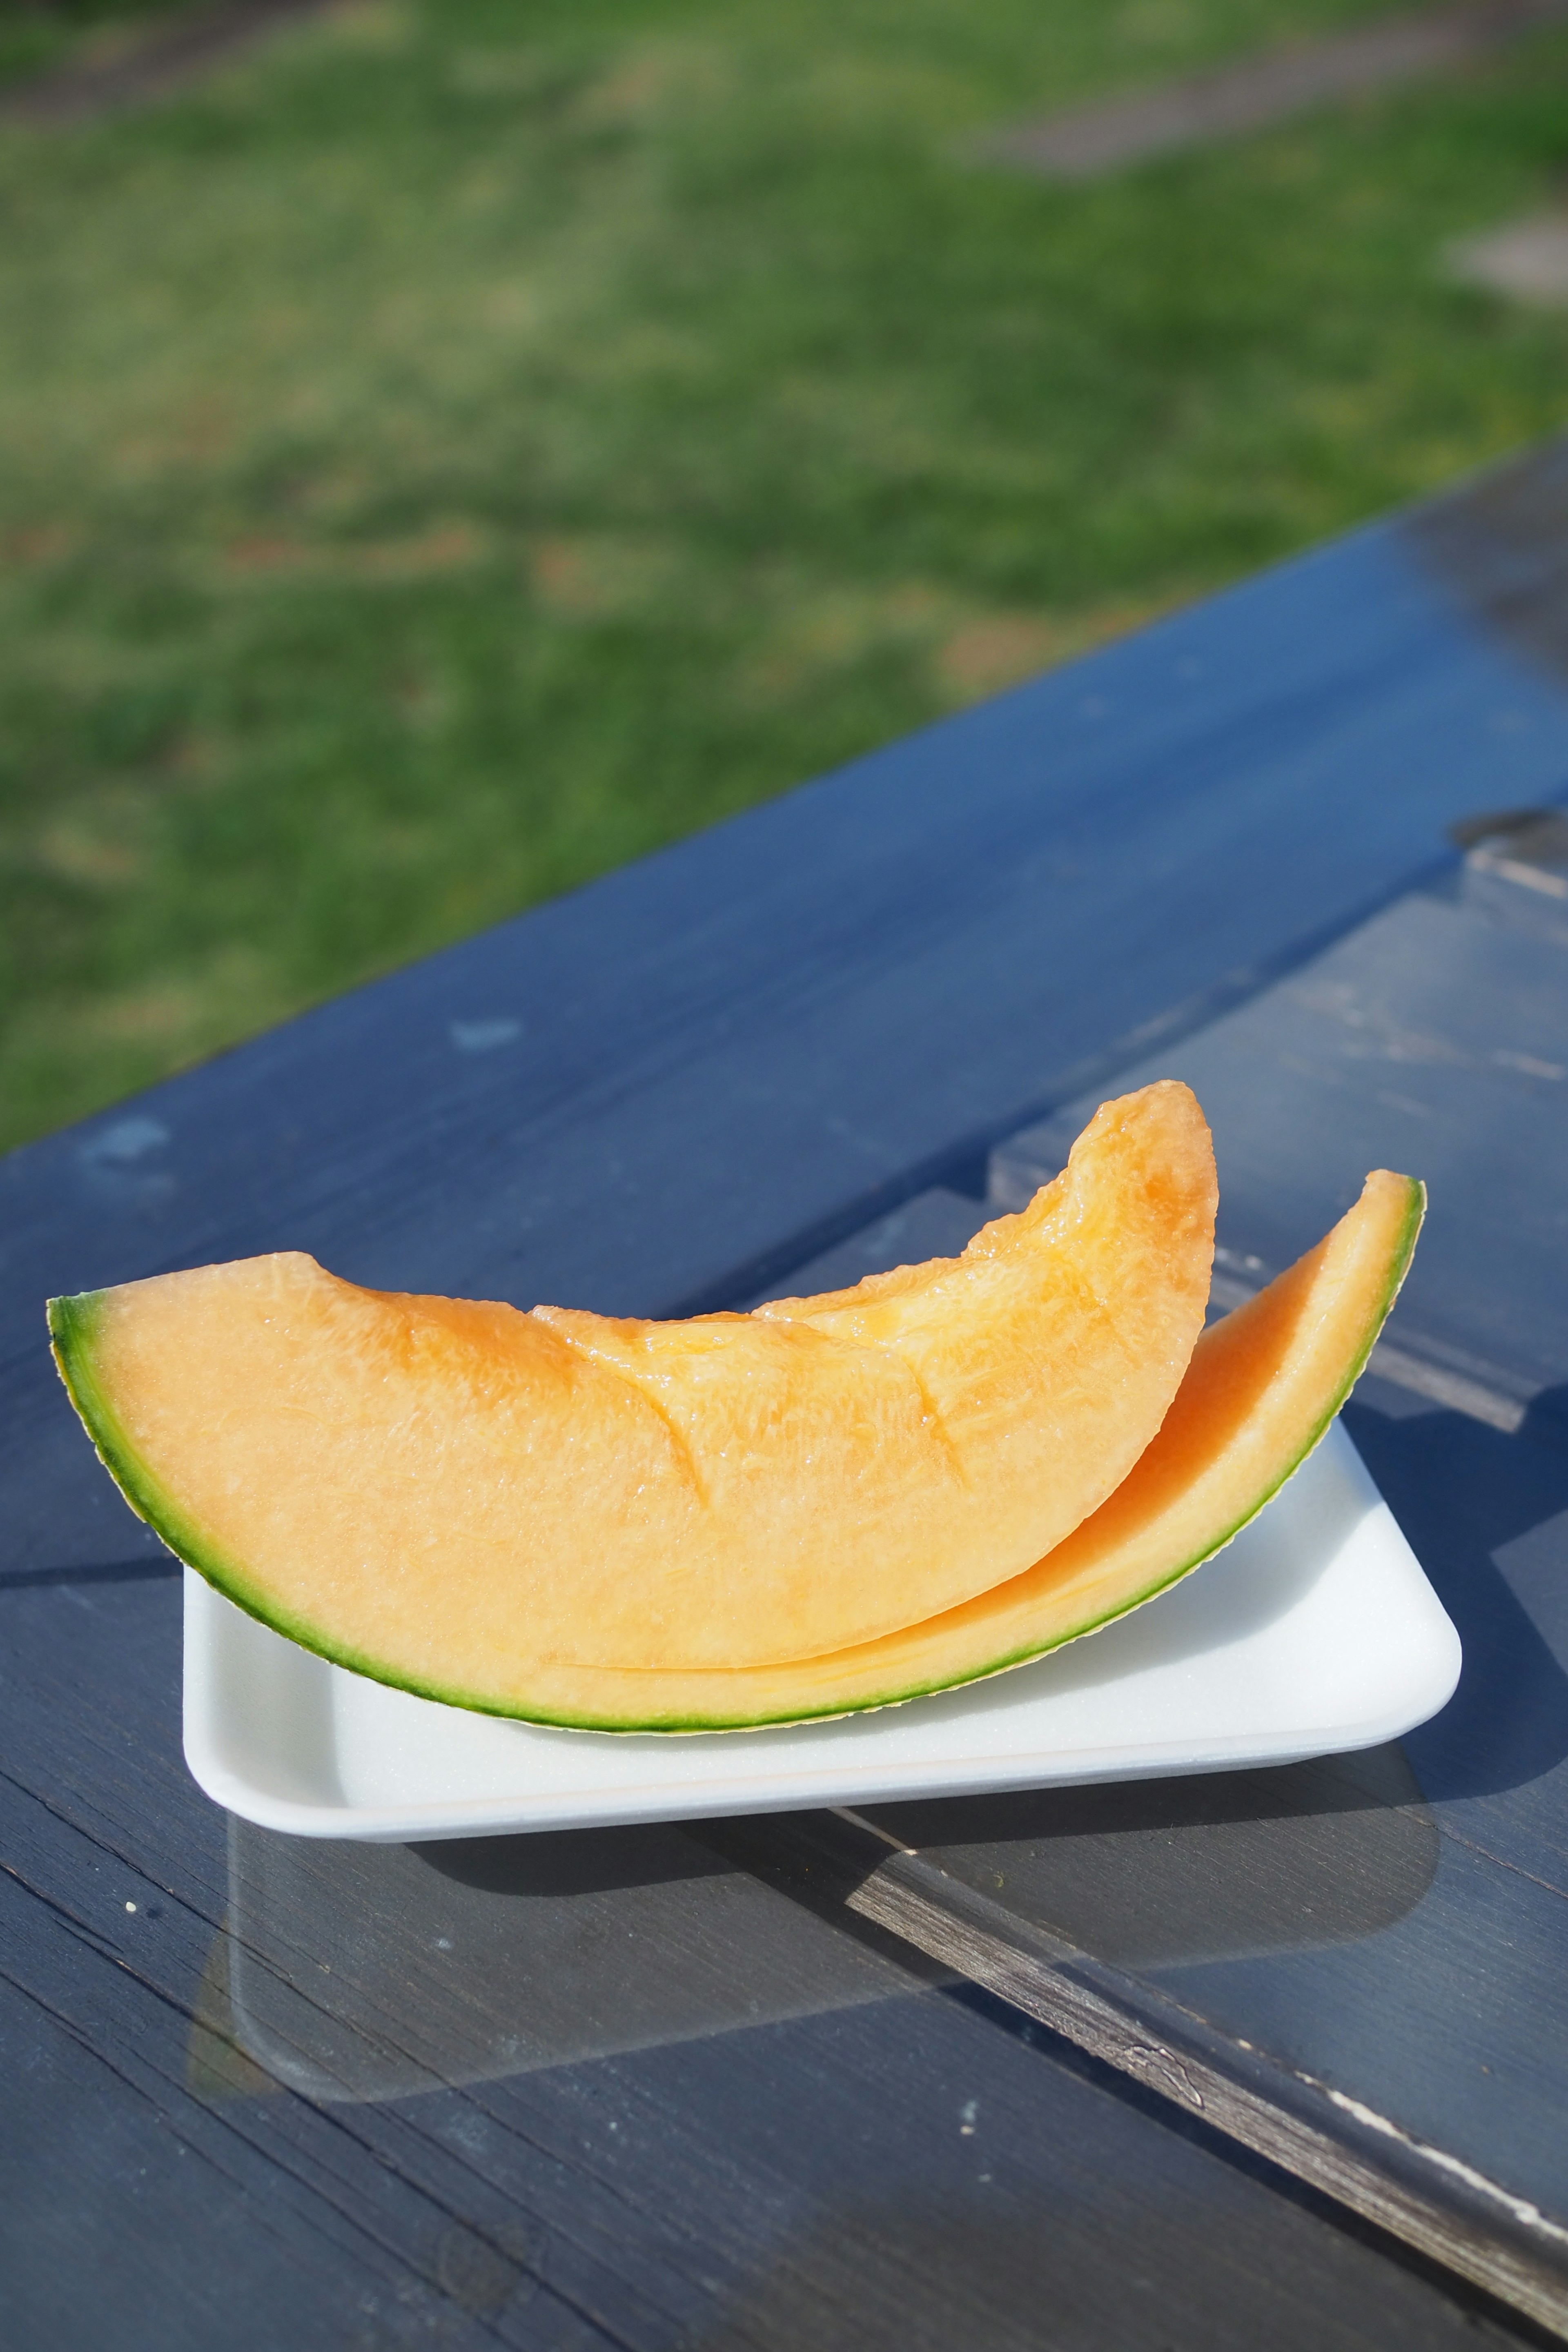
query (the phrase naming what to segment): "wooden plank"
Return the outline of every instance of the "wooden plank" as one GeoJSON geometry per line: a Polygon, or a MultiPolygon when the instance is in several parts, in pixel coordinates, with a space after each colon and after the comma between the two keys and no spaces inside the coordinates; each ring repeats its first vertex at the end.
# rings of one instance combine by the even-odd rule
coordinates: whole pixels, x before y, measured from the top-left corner
{"type": "Polygon", "coordinates": [[[1097,2057],[1525,2315],[1568,2340],[1568,2231],[1529,2200],[1406,2131],[1374,2107],[1178,2002],[1144,1978],[1109,1965],[944,1869],[939,1861],[896,1843],[893,1832],[850,1811],[774,1824],[766,1847],[775,1860],[836,1889],[850,1911],[896,1933],[1097,2057]]]}
{"type": "MultiPolygon", "coordinates": [[[[1517,1408],[1515,1427],[1530,1397],[1568,1380],[1568,1212],[1543,1171],[1568,1158],[1568,947],[1467,906],[1415,892],[1205,1030],[1131,1064],[1118,1085],[1178,1076],[1193,1086],[1212,1121],[1220,1171],[1222,1267],[1255,1285],[1294,1259],[1352,1200],[1368,1168],[1385,1165],[1424,1177],[1432,1211],[1392,1329],[1401,1347],[1517,1408]]],[[[1016,1206],[1057,1168],[1095,1098],[1084,1095],[1043,1125],[1014,1136],[993,1157],[997,1197],[1016,1206]]]]}

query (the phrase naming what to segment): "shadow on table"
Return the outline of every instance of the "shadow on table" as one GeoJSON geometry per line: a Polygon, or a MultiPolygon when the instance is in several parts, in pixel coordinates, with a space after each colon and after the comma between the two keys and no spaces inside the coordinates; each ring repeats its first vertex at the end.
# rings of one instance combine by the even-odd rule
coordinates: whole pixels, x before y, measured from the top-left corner
{"type": "Polygon", "coordinates": [[[1437,1717],[1408,1737],[1405,1746],[1426,1795],[1433,1802],[1492,1794],[1539,1780],[1568,1758],[1568,1681],[1551,1643],[1568,1644],[1568,1588],[1544,1556],[1538,1574],[1524,1555],[1503,1574],[1495,1555],[1568,1510],[1568,1391],[1559,1388],[1536,1400],[1521,1433],[1510,1438],[1454,1412],[1418,1412],[1396,1417],[1355,1402],[1344,1413],[1353,1440],[1461,1635],[1465,1663],[1456,1696],[1437,1717]]]}
{"type": "Polygon", "coordinates": [[[1393,1745],[1356,1754],[1267,1769],[868,1809],[868,1817],[951,1874],[1029,1923],[1048,1928],[1098,1958],[1132,1968],[1257,1956],[1352,1940],[1389,1927],[1421,1901],[1437,1870],[1439,1834],[1401,1748],[1393,1745]]]}
{"type": "Polygon", "coordinates": [[[229,1915],[197,2003],[192,2069],[208,2091],[264,2089],[269,2081],[324,2101],[387,2099],[910,1994],[945,1980],[945,1972],[867,1922],[823,1917],[674,1826],[549,1833],[408,1846],[292,1839],[230,1817],[229,1915]]]}
{"type": "Polygon", "coordinates": [[[1390,1927],[1422,1899],[1436,1871],[1439,1831],[1426,1806],[1538,1782],[1568,1757],[1568,1681],[1551,1643],[1568,1641],[1568,1594],[1543,1543],[1539,1566],[1521,1541],[1568,1510],[1568,1391],[1538,1398],[1520,1435],[1510,1437],[1458,1413],[1421,1409],[1390,1414],[1359,1402],[1345,1414],[1352,1437],[1459,1632],[1466,1659],[1458,1690],[1445,1710],[1397,1746],[1277,1769],[869,1809],[879,1825],[1005,1907],[1110,1962],[1143,1967],[1247,1957],[1351,1940],[1390,1927]],[[1520,1543],[1505,1576],[1495,1555],[1520,1543]]]}
{"type": "MultiPolygon", "coordinates": [[[[229,1827],[230,1913],[196,2004],[193,2073],[212,2095],[282,2085],[323,2101],[388,2099],[911,1994],[951,1981],[947,1971],[785,1871],[771,1871],[766,1822],[627,1828],[404,1846],[291,1839],[233,1818],[229,1827]]],[[[1321,1764],[1162,1783],[1065,1790],[882,1809],[879,1818],[954,1874],[1100,1956],[1130,1964],[1292,1949],[1374,1932],[1418,1902],[1436,1869],[1437,1836],[1397,1748],[1321,1764]]]]}

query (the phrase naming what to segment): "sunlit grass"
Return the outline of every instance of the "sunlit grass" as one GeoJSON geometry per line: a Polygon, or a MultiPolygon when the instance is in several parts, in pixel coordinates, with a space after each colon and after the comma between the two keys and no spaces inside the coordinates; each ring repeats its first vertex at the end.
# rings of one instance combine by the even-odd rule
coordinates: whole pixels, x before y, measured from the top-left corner
{"type": "Polygon", "coordinates": [[[1568,148],[1568,43],[1542,37],[1488,68],[1090,187],[1058,188],[975,167],[969,142],[988,123],[1370,12],[1349,5],[841,0],[841,5],[370,0],[280,36],[180,101],[70,134],[0,130],[0,1138],[32,1135],[360,978],[490,922],[1553,429],[1568,412],[1568,325],[1448,285],[1436,260],[1444,241],[1546,200],[1568,148]]]}

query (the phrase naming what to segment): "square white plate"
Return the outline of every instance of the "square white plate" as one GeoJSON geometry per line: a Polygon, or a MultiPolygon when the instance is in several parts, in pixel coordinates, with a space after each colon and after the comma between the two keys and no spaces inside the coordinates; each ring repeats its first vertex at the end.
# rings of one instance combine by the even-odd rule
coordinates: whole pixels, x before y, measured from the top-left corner
{"type": "Polygon", "coordinates": [[[1394,1738],[1436,1711],[1453,1692],[1462,1663],[1458,1637],[1343,1430],[1337,1424],[1301,1470],[1231,1547],[1183,1583],[1128,1618],[1037,1663],[973,1685],[868,1715],[793,1728],[678,1737],[574,1732],[527,1726],[415,1698],[326,1663],[248,1618],[187,1569],[184,1591],[184,1750],[193,1775],[214,1800],[261,1825],[293,1834],[396,1841],[637,1822],[1183,1773],[1289,1761],[1394,1738]]]}

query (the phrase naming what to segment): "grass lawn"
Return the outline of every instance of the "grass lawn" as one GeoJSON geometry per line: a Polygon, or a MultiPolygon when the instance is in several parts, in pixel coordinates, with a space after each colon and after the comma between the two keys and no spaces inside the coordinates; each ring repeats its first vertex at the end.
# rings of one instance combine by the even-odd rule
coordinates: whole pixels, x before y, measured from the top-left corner
{"type": "MultiPolygon", "coordinates": [[[[365,0],[287,31],[179,100],[71,132],[0,127],[0,1142],[33,1136],[367,975],[438,946],[1454,476],[1568,421],[1568,316],[1516,311],[1442,278],[1440,246],[1549,200],[1568,154],[1568,35],[1540,35],[1486,67],[1090,185],[1064,189],[973,166],[964,145],[984,126],[1378,12],[1332,0],[365,0]]],[[[37,38],[59,55],[70,11],[37,38]]]]}

